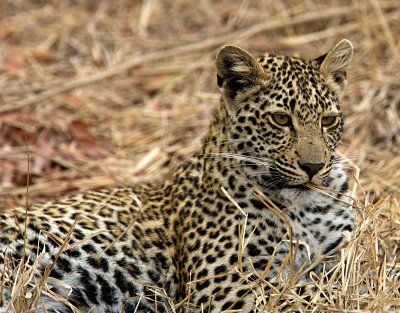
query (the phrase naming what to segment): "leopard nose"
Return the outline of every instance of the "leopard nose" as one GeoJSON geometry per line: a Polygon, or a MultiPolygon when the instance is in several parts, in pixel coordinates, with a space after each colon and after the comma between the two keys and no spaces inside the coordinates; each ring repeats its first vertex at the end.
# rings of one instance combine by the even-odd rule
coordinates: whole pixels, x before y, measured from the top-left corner
{"type": "Polygon", "coordinates": [[[300,163],[300,167],[308,174],[309,178],[310,179],[324,167],[324,163],[300,163]]]}

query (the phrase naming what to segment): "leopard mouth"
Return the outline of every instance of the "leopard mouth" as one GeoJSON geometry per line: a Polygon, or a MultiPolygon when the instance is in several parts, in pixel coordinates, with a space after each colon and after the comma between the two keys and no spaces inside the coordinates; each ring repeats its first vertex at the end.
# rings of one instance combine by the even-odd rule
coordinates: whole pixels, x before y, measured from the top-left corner
{"type": "Polygon", "coordinates": [[[306,186],[306,182],[298,184],[291,184],[285,176],[274,167],[271,167],[270,172],[270,178],[271,180],[276,182],[274,185],[275,189],[287,189],[303,191],[304,190],[309,190],[310,188],[306,186]]]}

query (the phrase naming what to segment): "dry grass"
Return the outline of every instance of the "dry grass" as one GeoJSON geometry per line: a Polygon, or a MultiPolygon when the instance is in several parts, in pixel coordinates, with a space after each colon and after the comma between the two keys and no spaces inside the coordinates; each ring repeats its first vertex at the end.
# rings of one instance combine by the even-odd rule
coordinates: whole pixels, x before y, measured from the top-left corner
{"type": "MultiPolygon", "coordinates": [[[[400,213],[398,200],[400,195],[400,40],[400,7],[397,0],[273,1],[187,1],[183,0],[103,1],[25,1],[5,0],[0,2],[0,84],[0,209],[32,202],[44,201],[69,192],[119,184],[130,184],[162,177],[196,149],[207,126],[210,114],[218,98],[213,60],[218,47],[226,43],[237,44],[255,53],[267,50],[316,58],[344,36],[355,45],[355,55],[349,75],[349,83],[342,107],[347,118],[345,132],[340,151],[350,158],[358,173],[354,180],[355,208],[360,218],[357,234],[341,255],[342,260],[328,283],[316,278],[321,294],[307,311],[322,312],[377,312],[398,311],[400,307],[399,295],[391,280],[385,277],[385,270],[396,265],[398,252],[400,213]]],[[[270,300],[260,299],[270,312],[280,311],[274,301],[280,297],[292,303],[292,311],[298,311],[299,297],[289,291],[290,282],[285,282],[284,295],[278,289],[270,300]]]]}

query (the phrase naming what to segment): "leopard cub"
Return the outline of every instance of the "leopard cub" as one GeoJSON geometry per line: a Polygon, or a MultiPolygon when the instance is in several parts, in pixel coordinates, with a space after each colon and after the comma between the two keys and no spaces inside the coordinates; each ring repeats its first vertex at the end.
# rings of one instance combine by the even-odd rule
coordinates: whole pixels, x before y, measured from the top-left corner
{"type": "MultiPolygon", "coordinates": [[[[217,83],[221,91],[221,98],[202,146],[192,157],[181,165],[168,180],[155,184],[106,189],[72,195],[41,205],[4,211],[0,215],[0,261],[2,284],[1,312],[13,311],[19,298],[25,298],[12,289],[11,282],[19,278],[21,262],[30,273],[26,286],[28,294],[33,295],[32,312],[221,312],[225,310],[252,312],[262,308],[259,295],[267,295],[271,284],[305,269],[324,256],[333,256],[346,242],[341,234],[353,231],[354,215],[347,198],[347,178],[343,163],[335,151],[343,131],[343,119],[339,104],[346,81],[346,71],[352,56],[352,44],[343,39],[326,54],[312,61],[282,55],[266,54],[258,58],[235,46],[224,46],[216,56],[217,83]],[[324,186],[324,193],[312,186],[324,186]]],[[[311,269],[317,273],[326,265],[322,263],[311,269]]]]}

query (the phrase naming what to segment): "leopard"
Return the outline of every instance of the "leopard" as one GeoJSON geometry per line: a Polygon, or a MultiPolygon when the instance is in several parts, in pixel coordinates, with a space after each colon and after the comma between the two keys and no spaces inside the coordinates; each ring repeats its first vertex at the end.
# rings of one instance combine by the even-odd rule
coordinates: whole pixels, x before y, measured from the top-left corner
{"type": "Polygon", "coordinates": [[[261,294],[267,299],[273,285],[281,279],[301,272],[305,280],[310,272],[322,272],[346,242],[346,235],[354,232],[355,214],[349,199],[347,167],[337,149],[343,130],[343,116],[340,106],[347,80],[346,75],[353,53],[352,43],[344,38],[322,56],[312,60],[270,52],[257,57],[234,45],[223,46],[216,55],[217,82],[221,95],[207,132],[198,151],[176,168],[170,176],[158,182],[93,190],[65,196],[46,203],[2,211],[0,217],[1,311],[13,312],[15,294],[9,282],[21,275],[21,268],[30,273],[25,285],[32,300],[31,312],[99,312],[262,312],[261,294]]]}

